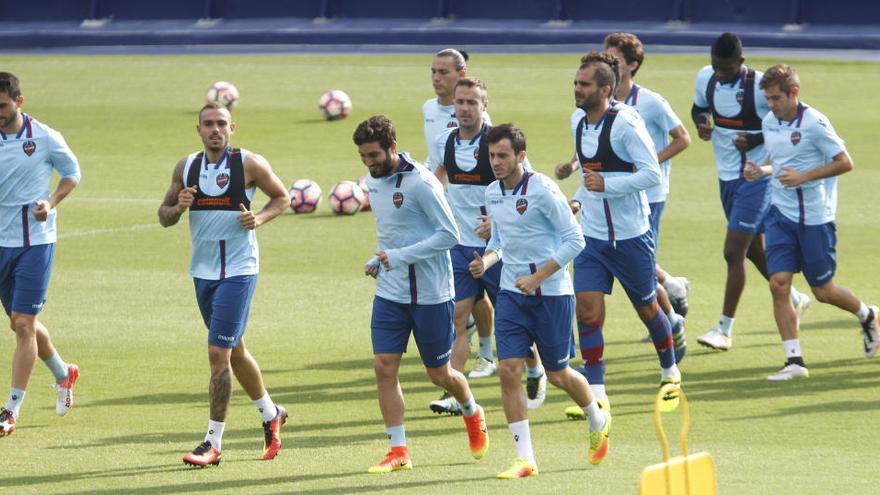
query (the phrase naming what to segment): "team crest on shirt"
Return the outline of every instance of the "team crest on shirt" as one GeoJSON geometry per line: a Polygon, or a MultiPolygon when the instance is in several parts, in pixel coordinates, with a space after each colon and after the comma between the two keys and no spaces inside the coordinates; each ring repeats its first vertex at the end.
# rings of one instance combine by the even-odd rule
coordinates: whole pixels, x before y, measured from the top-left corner
{"type": "Polygon", "coordinates": [[[801,133],[798,131],[793,131],[790,137],[792,145],[796,145],[800,142],[801,138],[801,133]]]}
{"type": "MultiPolygon", "coordinates": [[[[458,127],[458,123],[455,121],[451,121],[447,123],[447,128],[454,128],[458,127]]],[[[454,116],[453,117],[454,119],[454,116]]]]}
{"type": "Polygon", "coordinates": [[[36,149],[36,144],[33,140],[28,140],[23,143],[22,147],[23,151],[28,157],[32,156],[36,149]]]}
{"type": "Polygon", "coordinates": [[[479,160],[479,148],[475,148],[473,153],[474,157],[475,160],[479,160]]]}
{"type": "Polygon", "coordinates": [[[737,92],[735,97],[737,102],[741,105],[744,99],[744,91],[741,90],[737,92]]]}
{"type": "Polygon", "coordinates": [[[400,208],[402,205],[404,200],[404,196],[403,193],[399,192],[395,192],[392,197],[392,199],[393,203],[396,208],[400,208]]]}
{"type": "Polygon", "coordinates": [[[516,211],[521,215],[523,215],[527,209],[528,205],[528,202],[526,198],[521,198],[517,200],[516,205],[516,211]]]}
{"type": "Polygon", "coordinates": [[[229,182],[229,174],[224,172],[222,172],[216,176],[216,185],[222,189],[226,187],[226,186],[229,182]]]}

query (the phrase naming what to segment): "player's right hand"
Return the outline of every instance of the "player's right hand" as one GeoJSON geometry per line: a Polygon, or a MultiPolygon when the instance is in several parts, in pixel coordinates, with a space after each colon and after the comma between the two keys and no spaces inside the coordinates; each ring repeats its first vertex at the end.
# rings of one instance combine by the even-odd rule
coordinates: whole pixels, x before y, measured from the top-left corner
{"type": "Polygon", "coordinates": [[[182,188],[178,195],[178,206],[181,211],[182,212],[192,206],[197,189],[197,186],[190,186],[192,187],[182,188]]]}
{"type": "Polygon", "coordinates": [[[713,127],[707,123],[702,123],[697,126],[698,135],[702,140],[707,141],[711,140],[711,136],[713,131],[713,127]]]}
{"type": "Polygon", "coordinates": [[[747,161],[745,166],[743,170],[743,177],[748,181],[753,181],[759,179],[763,176],[763,171],[759,165],[752,161],[747,161]]]}
{"type": "Polygon", "coordinates": [[[474,258],[469,264],[469,270],[471,274],[474,278],[481,278],[485,272],[485,264],[482,257],[477,250],[473,251],[474,258]]]}
{"type": "Polygon", "coordinates": [[[577,215],[581,209],[582,205],[580,201],[573,199],[569,201],[569,205],[573,214],[577,215]]]}
{"type": "Polygon", "coordinates": [[[555,170],[555,177],[560,180],[565,179],[571,175],[573,171],[572,162],[566,162],[562,163],[556,165],[555,170]]]}

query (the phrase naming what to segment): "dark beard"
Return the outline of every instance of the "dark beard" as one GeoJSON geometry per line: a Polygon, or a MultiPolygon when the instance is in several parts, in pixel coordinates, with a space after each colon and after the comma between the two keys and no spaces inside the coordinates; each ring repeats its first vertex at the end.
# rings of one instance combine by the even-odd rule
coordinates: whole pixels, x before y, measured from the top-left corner
{"type": "Polygon", "coordinates": [[[386,161],[381,164],[381,168],[378,173],[374,173],[370,167],[369,171],[370,175],[374,178],[380,178],[389,176],[391,173],[393,168],[391,159],[389,156],[386,161]]]}

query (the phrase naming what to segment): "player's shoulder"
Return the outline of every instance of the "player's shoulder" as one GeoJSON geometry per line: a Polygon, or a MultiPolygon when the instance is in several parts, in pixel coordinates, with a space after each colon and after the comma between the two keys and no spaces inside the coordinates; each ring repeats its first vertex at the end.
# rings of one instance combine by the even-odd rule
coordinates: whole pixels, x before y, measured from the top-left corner
{"type": "Polygon", "coordinates": [[[580,108],[576,108],[572,113],[570,119],[572,126],[576,126],[585,115],[585,111],[580,108]]]}
{"type": "Polygon", "coordinates": [[[457,131],[458,127],[449,127],[444,129],[438,133],[435,139],[437,143],[445,144],[449,137],[453,132],[457,131]]]}
{"type": "Polygon", "coordinates": [[[696,79],[697,84],[707,85],[710,79],[714,74],[714,70],[711,65],[704,66],[697,72],[696,79]]]}
{"type": "Polygon", "coordinates": [[[31,116],[28,116],[32,137],[36,138],[45,137],[58,141],[63,141],[63,137],[60,132],[46,124],[31,116]]]}
{"type": "Polygon", "coordinates": [[[436,112],[437,106],[438,108],[438,103],[436,97],[434,98],[430,98],[426,100],[423,104],[422,109],[424,115],[428,115],[436,112]]]}
{"type": "Polygon", "coordinates": [[[562,194],[558,184],[551,177],[539,172],[530,172],[530,175],[528,179],[528,193],[531,194],[543,195],[550,194],[562,194]]]}
{"type": "Polygon", "coordinates": [[[651,108],[661,108],[669,105],[667,100],[660,93],[645,87],[639,86],[638,101],[639,105],[644,104],[651,108]]]}
{"type": "Polygon", "coordinates": [[[617,111],[617,115],[615,119],[615,124],[619,121],[633,127],[640,125],[638,124],[644,125],[644,120],[636,108],[632,106],[623,103],[619,103],[614,106],[617,111]]]}
{"type": "Polygon", "coordinates": [[[832,128],[831,123],[827,116],[817,109],[806,104],[803,113],[801,127],[815,127],[832,128]]]}

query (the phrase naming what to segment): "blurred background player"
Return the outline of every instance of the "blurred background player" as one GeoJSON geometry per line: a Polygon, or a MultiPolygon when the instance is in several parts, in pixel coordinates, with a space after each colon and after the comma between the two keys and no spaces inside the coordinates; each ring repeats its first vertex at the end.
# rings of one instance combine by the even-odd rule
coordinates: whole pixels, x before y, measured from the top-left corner
{"type": "Polygon", "coordinates": [[[55,378],[56,398],[56,414],[63,417],[73,406],[73,387],[79,376],[78,365],[65,363],[54,348],[47,329],[37,318],[44,305],[55,251],[57,206],[77,185],[81,176],[78,161],[60,133],[20,111],[24,101],[18,78],[7,72],[0,72],[0,191],[0,299],[16,338],[16,347],[13,355],[11,389],[7,402],[0,412],[0,437],[13,434],[25,393],[37,356],[43,360],[55,378]],[[53,194],[49,192],[53,169],[61,177],[53,194]]]}
{"type": "MultiPolygon", "coordinates": [[[[454,105],[459,127],[452,127],[441,133],[434,144],[434,152],[443,159],[434,172],[445,186],[447,198],[460,232],[460,242],[450,250],[455,282],[455,316],[456,338],[451,361],[452,368],[463,371],[470,349],[466,323],[477,299],[487,295],[493,307],[498,292],[502,267],[500,263],[477,280],[471,275],[468,266],[475,253],[482,254],[492,231],[485,207],[485,189],[494,179],[490,165],[485,135],[491,127],[483,118],[488,100],[486,85],[477,78],[463,77],[456,82],[454,105]]],[[[546,395],[546,377],[538,358],[529,358],[526,365],[528,402],[531,409],[540,407],[546,395]]],[[[495,375],[496,369],[492,353],[490,337],[480,337],[480,355],[468,378],[477,378],[495,375]]],[[[448,393],[439,399],[431,402],[431,410],[440,413],[457,413],[460,409],[458,403],[448,393]]],[[[530,171],[530,166],[526,162],[525,167],[530,171]]]]}
{"type": "MultiPolygon", "coordinates": [[[[590,52],[583,57],[574,82],[575,103],[584,112],[571,122],[577,157],[583,172],[583,185],[574,196],[582,205],[579,216],[587,247],[574,260],[574,288],[577,300],[577,317],[581,351],[585,364],[586,376],[594,393],[606,409],[610,408],[605,388],[604,342],[605,294],[611,294],[614,278],[620,281],[639,317],[647,328],[660,362],[661,385],[668,383],[680,384],[681,375],[676,364],[671,323],[657,302],[655,246],[649,218],[650,213],[646,191],[661,184],[661,173],[654,146],[642,119],[632,107],[611,100],[620,77],[622,59],[606,52],[590,52]]],[[[666,410],[674,409],[679,401],[676,393],[665,396],[663,405],[666,410]]]]}
{"type": "MultiPolygon", "coordinates": [[[[745,285],[745,258],[749,259],[764,277],[768,278],[765,258],[763,226],[769,204],[768,177],[746,182],[743,175],[747,161],[762,163],[767,157],[760,123],[769,111],[763,92],[759,86],[763,74],[745,66],[741,40],[734,33],[723,33],[714,41],[711,51],[711,65],[703,67],[696,76],[694,101],[691,114],[701,140],[712,141],[718,173],[722,206],[728,222],[723,254],[728,268],[722,312],[717,325],[698,338],[699,343],[709,348],[727,351],[732,345],[732,332],[735,313],[745,285]]],[[[792,289],[792,301],[799,314],[809,306],[809,298],[792,289]]]]}
{"type": "Polygon", "coordinates": [[[440,183],[433,174],[405,153],[398,153],[394,126],[386,116],[375,116],[359,124],[353,136],[360,158],[371,174],[366,179],[376,220],[378,251],[365,267],[365,274],[376,278],[376,293],[373,304],[371,330],[379,404],[391,448],[384,459],[369,469],[370,473],[382,474],[401,469],[412,469],[404,428],[404,400],[399,381],[399,366],[412,332],[423,363],[432,382],[450,392],[461,406],[472,455],[476,459],[481,459],[488,449],[489,443],[483,410],[475,401],[465,376],[450,366],[454,336],[454,284],[449,249],[458,242],[459,233],[440,183]]]}
{"type": "MultiPolygon", "coordinates": [[[[436,97],[428,99],[422,106],[425,144],[429,154],[424,165],[433,173],[443,161],[442,149],[437,151],[435,144],[439,136],[448,130],[459,126],[454,103],[454,92],[459,79],[466,76],[467,70],[468,53],[449,47],[436,53],[432,60],[431,73],[432,84],[436,97]]],[[[466,323],[468,331],[468,354],[470,350],[470,336],[477,332],[479,341],[478,356],[469,377],[476,378],[488,377],[494,374],[494,356],[492,348],[492,307],[490,302],[481,291],[475,298],[472,311],[466,323]]],[[[456,413],[456,408],[448,393],[444,393],[435,403],[435,407],[448,407],[452,413],[456,413]]],[[[491,126],[491,119],[485,109],[485,100],[482,118],[484,123],[491,126]]]]}
{"type": "Polygon", "coordinates": [[[836,269],[836,236],[837,176],[852,170],[853,164],[842,139],[838,136],[827,117],[799,100],[799,77],[789,65],[781,64],[768,68],[760,83],[771,112],[762,120],[762,129],[769,160],[760,166],[749,160],[744,177],[753,181],[770,175],[771,206],[766,223],[766,256],[775,317],[787,360],[781,369],[767,378],[773,382],[809,376],[809,372],[803,360],[798,337],[799,317],[791,301],[791,285],[793,273],[801,271],[818,301],[830,304],[855,314],[862,326],[863,348],[866,357],[874,357],[878,347],[878,306],[868,306],[849,289],[835,284],[833,280],[836,269]]]}
{"type": "Polygon", "coordinates": [[[525,171],[526,139],[519,128],[510,124],[504,124],[490,130],[486,135],[493,174],[498,179],[486,188],[486,203],[493,226],[491,239],[483,257],[476,253],[470,266],[473,276],[479,277],[504,258],[495,320],[503,404],[508,425],[517,449],[517,457],[510,468],[498,474],[498,478],[519,478],[537,475],[538,469],[531,443],[526,401],[521,385],[521,369],[535,342],[544,361],[550,382],[562,389],[582,408],[589,419],[589,462],[598,465],[608,453],[611,418],[609,411],[601,409],[583,376],[568,366],[572,344],[573,290],[567,264],[584,248],[583,235],[565,199],[555,182],[545,175],[525,171]]]}
{"type": "Polygon", "coordinates": [[[243,337],[259,268],[258,247],[254,230],[282,213],[291,202],[287,190],[264,157],[245,149],[231,148],[230,141],[235,129],[229,110],[215,101],[200,109],[197,131],[204,145],[204,151],[192,153],[177,163],[173,172],[172,181],[158,212],[160,224],[165,228],[177,224],[184,212],[188,210],[192,244],[190,274],[194,280],[197,302],[208,332],[208,354],[211,371],[209,388],[210,420],[204,441],[183,458],[184,463],[199,467],[219,464],[227,409],[232,391],[232,373],[260,412],[264,433],[263,460],[273,460],[281,447],[280,431],[288,416],[286,409],[274,403],[265,388],[259,365],[246,348],[243,337]],[[271,199],[257,214],[250,210],[251,202],[257,187],[271,199]]]}

